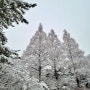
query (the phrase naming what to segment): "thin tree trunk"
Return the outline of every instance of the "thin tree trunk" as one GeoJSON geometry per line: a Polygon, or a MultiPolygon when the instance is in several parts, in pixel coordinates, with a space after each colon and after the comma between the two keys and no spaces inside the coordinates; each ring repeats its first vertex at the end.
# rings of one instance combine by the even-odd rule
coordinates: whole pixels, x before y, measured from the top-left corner
{"type": "Polygon", "coordinates": [[[39,83],[41,80],[41,66],[39,66],[39,83]]]}
{"type": "Polygon", "coordinates": [[[59,81],[58,83],[59,79],[58,81],[59,77],[58,72],[56,69],[56,65],[54,60],[54,74],[56,81],[57,90],[59,90],[59,81]]]}

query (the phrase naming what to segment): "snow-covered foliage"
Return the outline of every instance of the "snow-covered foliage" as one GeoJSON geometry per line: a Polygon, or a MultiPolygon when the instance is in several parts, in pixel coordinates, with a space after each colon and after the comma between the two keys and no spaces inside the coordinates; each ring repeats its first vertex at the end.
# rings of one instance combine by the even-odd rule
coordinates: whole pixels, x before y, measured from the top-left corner
{"type": "Polygon", "coordinates": [[[30,4],[24,1],[20,0],[0,0],[0,29],[4,28],[8,28],[8,26],[13,26],[12,23],[15,22],[17,23],[15,24],[19,24],[19,22],[25,23],[29,23],[28,22],[24,17],[23,14],[25,14],[25,10],[29,10],[32,6],[32,8],[36,6],[36,4],[30,4]]]}
{"type": "Polygon", "coordinates": [[[23,15],[25,12],[25,10],[29,10],[29,8],[34,7],[37,5],[35,4],[30,4],[21,0],[0,0],[0,64],[2,62],[3,63],[7,62],[9,64],[8,60],[10,56],[12,58],[17,58],[18,56],[17,52],[16,54],[17,51],[11,50],[7,47],[4,45],[7,43],[7,39],[4,34],[3,30],[4,28],[8,28],[10,26],[14,26],[12,25],[15,21],[18,25],[20,22],[27,23],[29,22],[23,17],[23,15]]]}
{"type": "Polygon", "coordinates": [[[78,87],[82,86],[82,79],[84,78],[83,82],[85,83],[86,79],[87,79],[87,75],[85,75],[87,72],[90,73],[90,71],[88,72],[89,67],[88,69],[87,64],[87,62],[85,58],[84,53],[83,51],[79,49],[79,46],[73,38],[71,38],[69,33],[65,30],[64,31],[63,38],[64,42],[63,43],[63,47],[65,51],[66,59],[67,57],[70,63],[71,61],[71,63],[68,68],[69,69],[69,73],[71,73],[70,77],[71,76],[74,76],[74,82],[75,80],[78,87]]]}
{"type": "Polygon", "coordinates": [[[46,33],[43,31],[42,27],[41,23],[37,31],[31,40],[29,45],[27,47],[22,56],[22,61],[25,66],[27,71],[30,71],[30,75],[35,77],[46,83],[51,90],[76,90],[74,89],[80,86],[89,86],[90,78],[90,72],[89,68],[90,64],[84,55],[84,53],[83,51],[79,49],[79,45],[76,42],[65,29],[64,31],[63,38],[63,42],[60,42],[60,41],[52,28],[51,32],[50,32],[47,37],[46,33]],[[39,68],[40,66],[41,68],[41,69],[39,68]],[[41,75],[41,77],[38,76],[41,75]]]}
{"type": "Polygon", "coordinates": [[[6,63],[6,61],[9,65],[10,63],[8,61],[9,58],[19,58],[19,57],[15,50],[12,50],[5,46],[5,45],[7,42],[7,38],[5,36],[3,31],[1,29],[0,32],[0,63],[6,63]]]}
{"type": "Polygon", "coordinates": [[[22,69],[21,62],[20,64],[21,60],[15,59],[13,59],[9,58],[9,62],[12,64],[2,63],[0,63],[0,68],[1,66],[0,71],[0,90],[21,90],[23,87],[24,82],[28,79],[29,75],[28,76],[28,71],[27,73],[23,67],[22,69]]]}
{"type": "Polygon", "coordinates": [[[86,56],[85,57],[87,63],[87,65],[90,69],[90,54],[86,56]]]}
{"type": "Polygon", "coordinates": [[[78,45],[74,39],[70,37],[70,34],[66,32],[68,31],[64,31],[63,39],[64,41],[63,45],[65,49],[66,53],[67,56],[66,56],[71,62],[74,68],[75,69],[80,67],[84,67],[82,66],[85,64],[84,61],[85,63],[84,58],[84,52],[81,50],[80,50],[78,45]]]}
{"type": "Polygon", "coordinates": [[[48,86],[42,81],[40,83],[39,80],[33,77],[31,78],[30,79],[28,83],[26,83],[28,90],[49,90],[48,86]]]}
{"type": "Polygon", "coordinates": [[[46,57],[47,59],[47,50],[46,52],[47,42],[46,44],[47,39],[46,34],[43,30],[43,28],[41,24],[40,23],[38,30],[35,34],[31,40],[29,46],[28,44],[27,48],[22,57],[23,61],[23,62],[26,66],[29,71],[30,71],[30,75],[35,77],[39,79],[41,82],[41,80],[42,76],[41,78],[42,74],[42,70],[45,65],[47,61],[46,57]]]}
{"type": "Polygon", "coordinates": [[[39,84],[39,80],[34,78],[35,77],[30,78],[29,72],[26,71],[25,68],[23,68],[21,60],[17,59],[19,60],[15,59],[17,60],[8,60],[14,65],[2,64],[1,62],[0,67],[0,90],[49,90],[47,86],[44,82],[40,82],[39,84]]]}
{"type": "MultiPolygon", "coordinates": [[[[24,23],[28,23],[28,22],[23,16],[23,15],[25,12],[25,10],[29,10],[29,8],[31,8],[32,6],[32,8],[36,6],[36,4],[30,4],[21,0],[0,0],[0,90],[26,90],[24,89],[23,89],[23,85],[25,81],[26,81],[28,76],[29,76],[27,72],[23,70],[25,69],[24,68],[22,69],[21,69],[22,67],[18,64],[21,60],[17,60],[20,58],[17,53],[18,50],[12,50],[5,46],[7,42],[7,39],[4,34],[3,29],[5,28],[9,28],[7,27],[11,26],[13,27],[12,23],[13,24],[15,21],[17,25],[18,24],[21,22],[24,23]],[[15,62],[13,61],[16,60],[15,62]]],[[[42,90],[41,88],[40,90],[42,90]]]]}
{"type": "Polygon", "coordinates": [[[58,88],[59,90],[59,82],[60,78],[59,80],[60,76],[59,78],[59,72],[60,68],[58,68],[59,66],[59,62],[62,61],[63,57],[62,58],[63,55],[62,46],[60,41],[54,31],[55,30],[51,30],[51,31],[48,35],[47,40],[47,44],[48,48],[47,46],[48,56],[50,63],[48,61],[48,63],[51,67],[52,68],[51,71],[48,72],[46,69],[47,73],[46,71],[46,79],[47,77],[46,82],[51,82],[47,84],[49,85],[48,86],[53,89],[51,84],[53,83],[55,85],[52,85],[56,87],[53,87],[57,89],[58,88]]]}
{"type": "Polygon", "coordinates": [[[84,52],[83,51],[79,49],[79,45],[76,42],[65,29],[63,36],[63,42],[60,41],[55,33],[53,29],[50,32],[47,36],[43,29],[42,25],[40,24],[38,29],[35,34],[30,41],[30,42],[23,54],[21,58],[21,59],[15,59],[15,55],[17,58],[17,54],[14,53],[15,51],[8,49],[10,48],[5,47],[7,40],[5,37],[3,32],[1,30],[0,33],[0,90],[50,90],[76,90],[85,88],[90,89],[90,55],[86,56],[84,56],[84,52]],[[3,60],[8,60],[2,62],[2,58],[3,56],[3,60]]]}

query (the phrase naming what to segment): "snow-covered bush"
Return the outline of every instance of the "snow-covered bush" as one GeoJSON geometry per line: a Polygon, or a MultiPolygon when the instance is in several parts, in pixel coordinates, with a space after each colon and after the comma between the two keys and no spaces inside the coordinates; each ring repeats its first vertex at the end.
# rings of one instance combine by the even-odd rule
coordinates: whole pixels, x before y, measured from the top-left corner
{"type": "Polygon", "coordinates": [[[26,82],[24,87],[27,88],[24,90],[49,90],[48,86],[42,81],[40,83],[39,80],[38,80],[33,77],[34,78],[31,78],[26,82]]]}
{"type": "Polygon", "coordinates": [[[10,60],[8,61],[12,63],[12,65],[8,65],[7,63],[2,64],[1,62],[0,65],[0,90],[28,90],[26,89],[31,90],[49,90],[47,86],[44,82],[40,82],[39,84],[39,80],[33,77],[31,78],[29,74],[30,73],[26,71],[28,70],[25,70],[24,66],[22,64],[21,60],[17,59],[17,60],[8,59],[10,60]]]}

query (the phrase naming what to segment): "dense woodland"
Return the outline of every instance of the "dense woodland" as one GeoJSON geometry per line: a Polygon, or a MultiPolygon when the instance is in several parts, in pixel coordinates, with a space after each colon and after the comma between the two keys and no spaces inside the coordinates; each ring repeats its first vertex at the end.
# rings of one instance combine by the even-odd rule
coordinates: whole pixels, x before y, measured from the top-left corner
{"type": "Polygon", "coordinates": [[[90,88],[90,55],[86,56],[84,55],[84,51],[80,50],[79,47],[78,43],[76,43],[75,39],[72,38],[69,33],[65,30],[64,29],[63,38],[63,42],[60,41],[55,33],[53,29],[52,29],[48,35],[43,31],[43,27],[42,24],[40,24],[35,34],[30,40],[30,42],[26,49],[23,53],[21,57],[19,57],[17,53],[13,50],[9,50],[11,51],[9,52],[8,48],[4,47],[4,46],[6,39],[3,33],[2,36],[0,43],[1,44],[0,49],[0,90],[37,90],[38,87],[38,90],[77,90],[81,89],[84,90],[89,90],[90,88]],[[5,41],[3,40],[4,38],[5,40],[5,41]]]}
{"type": "Polygon", "coordinates": [[[41,24],[40,24],[38,28],[38,29],[35,34],[31,39],[29,44],[26,49],[23,53],[22,58],[22,64],[24,65],[25,71],[26,69],[29,73],[30,77],[32,77],[32,76],[38,79],[40,81],[38,82],[44,81],[46,83],[50,90],[77,90],[77,88],[82,88],[87,87],[85,88],[90,88],[90,84],[89,82],[90,76],[90,72],[89,68],[90,68],[89,56],[84,56],[84,51],[80,50],[79,47],[78,43],[76,43],[75,39],[72,38],[69,33],[65,30],[64,29],[63,38],[63,42],[60,41],[55,33],[53,29],[52,29],[48,35],[43,31],[43,28],[41,24]]]}
{"type": "Polygon", "coordinates": [[[74,38],[71,37],[69,32],[66,31],[68,30],[64,30],[63,35],[63,42],[61,42],[53,29],[48,34],[48,35],[44,32],[42,24],[39,25],[38,29],[35,34],[30,40],[30,42],[26,49],[23,53],[21,57],[20,58],[17,52],[19,51],[17,50],[13,50],[8,47],[6,47],[6,44],[8,40],[6,36],[5,37],[4,29],[8,29],[9,25],[10,26],[14,27],[13,23],[19,24],[20,22],[28,24],[28,21],[24,18],[25,10],[28,10],[36,6],[36,4],[30,4],[26,2],[19,0],[0,0],[0,90],[90,90],[90,55],[86,56],[84,55],[84,51],[82,51],[79,47],[78,43],[76,42],[74,38]]]}

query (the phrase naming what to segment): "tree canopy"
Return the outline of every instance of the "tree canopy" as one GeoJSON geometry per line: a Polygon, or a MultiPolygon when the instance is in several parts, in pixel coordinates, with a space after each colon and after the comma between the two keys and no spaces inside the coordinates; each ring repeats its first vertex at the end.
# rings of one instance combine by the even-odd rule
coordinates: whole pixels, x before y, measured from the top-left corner
{"type": "Polygon", "coordinates": [[[10,26],[14,27],[13,23],[19,24],[20,22],[28,24],[28,21],[25,19],[23,15],[25,14],[25,10],[30,10],[28,9],[32,8],[36,6],[36,4],[30,4],[21,0],[0,0],[0,62],[3,62],[4,63],[9,61],[7,60],[9,57],[14,58],[19,55],[16,53],[18,51],[11,50],[7,47],[4,45],[7,43],[7,39],[4,34],[3,29],[6,28],[6,29],[10,26]]]}
{"type": "Polygon", "coordinates": [[[1,30],[3,28],[8,28],[8,26],[13,26],[12,23],[15,22],[17,23],[15,24],[19,24],[19,22],[26,23],[28,24],[28,22],[24,17],[23,15],[25,14],[25,10],[30,10],[28,9],[32,8],[36,6],[36,4],[30,4],[21,0],[0,0],[0,26],[1,30]]]}

